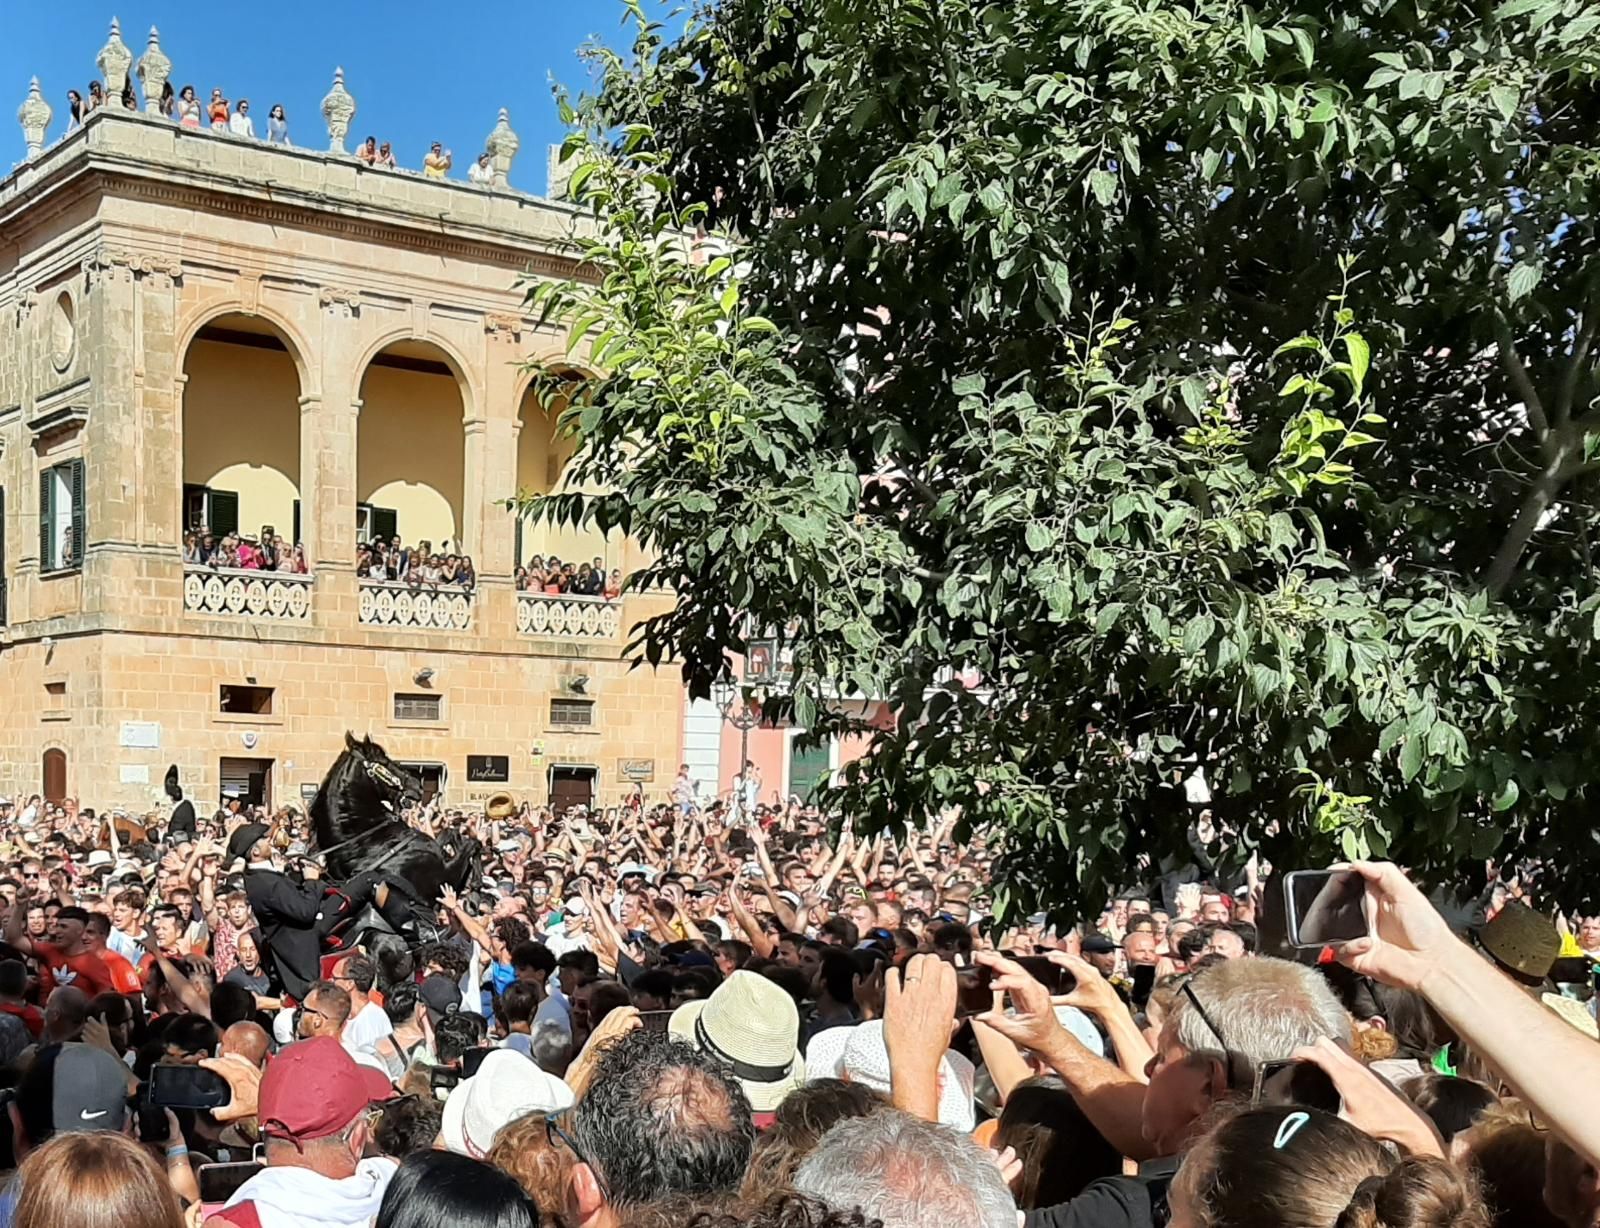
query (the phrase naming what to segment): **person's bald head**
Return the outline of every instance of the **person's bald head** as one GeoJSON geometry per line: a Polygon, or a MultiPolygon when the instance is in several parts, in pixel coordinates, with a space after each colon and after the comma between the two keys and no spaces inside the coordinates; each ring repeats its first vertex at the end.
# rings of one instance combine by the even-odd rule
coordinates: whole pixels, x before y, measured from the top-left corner
{"type": "Polygon", "coordinates": [[[88,997],[83,991],[71,986],[61,986],[52,991],[46,1003],[44,1014],[45,1039],[48,1043],[78,1039],[88,1016],[88,997]]]}
{"type": "Polygon", "coordinates": [[[260,1025],[249,1021],[240,1021],[232,1024],[222,1034],[219,1052],[220,1057],[235,1054],[242,1057],[258,1068],[262,1067],[270,1048],[270,1037],[260,1025]]]}

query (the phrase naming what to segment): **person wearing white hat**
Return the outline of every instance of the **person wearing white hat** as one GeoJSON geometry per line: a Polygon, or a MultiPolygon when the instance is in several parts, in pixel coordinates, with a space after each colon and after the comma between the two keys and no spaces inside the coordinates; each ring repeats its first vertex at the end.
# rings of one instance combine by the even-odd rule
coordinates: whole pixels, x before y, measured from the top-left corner
{"type": "Polygon", "coordinates": [[[486,1157],[499,1132],[514,1120],[533,1112],[553,1117],[571,1108],[576,1101],[572,1091],[561,1079],[547,1073],[527,1057],[513,1050],[493,1050],[484,1058],[475,1075],[460,1082],[445,1102],[440,1133],[447,1150],[478,1159],[486,1157]]]}
{"type": "MultiPolygon", "coordinates": [[[[830,1028],[812,1037],[806,1056],[807,1081],[835,1078],[862,1085],[887,1096],[891,1090],[889,1054],[882,1020],[872,1020],[855,1026],[830,1028]]],[[[947,1051],[941,1061],[938,1077],[939,1123],[968,1133],[975,1127],[974,1092],[975,1068],[967,1058],[954,1051],[947,1051]]]]}
{"type": "Polygon", "coordinates": [[[754,1113],[758,1115],[773,1113],[786,1096],[806,1081],[806,1065],[798,1050],[800,1026],[798,1010],[790,994],[765,976],[739,969],[723,982],[708,999],[686,1002],[672,1013],[668,1026],[669,1033],[686,1040],[724,1067],[742,1085],[754,1113]]]}

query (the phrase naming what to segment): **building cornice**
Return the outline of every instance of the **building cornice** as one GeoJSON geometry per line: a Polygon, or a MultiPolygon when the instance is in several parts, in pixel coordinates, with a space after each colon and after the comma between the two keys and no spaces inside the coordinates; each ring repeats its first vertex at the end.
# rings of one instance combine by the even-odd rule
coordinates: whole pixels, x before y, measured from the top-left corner
{"type": "Polygon", "coordinates": [[[0,182],[0,229],[26,225],[86,197],[127,198],[526,270],[544,277],[566,278],[582,274],[568,247],[568,237],[586,228],[586,218],[572,208],[520,193],[367,168],[349,157],[270,145],[177,128],[166,120],[135,113],[106,110],[0,182]]]}

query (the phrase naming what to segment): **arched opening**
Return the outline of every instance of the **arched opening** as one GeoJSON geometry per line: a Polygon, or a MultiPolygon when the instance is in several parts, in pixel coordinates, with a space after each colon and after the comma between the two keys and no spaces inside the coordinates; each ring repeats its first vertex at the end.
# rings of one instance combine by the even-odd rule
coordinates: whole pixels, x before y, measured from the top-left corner
{"type": "MultiPolygon", "coordinates": [[[[564,395],[552,398],[547,407],[535,385],[524,392],[518,411],[520,426],[517,445],[517,490],[519,495],[548,494],[578,487],[569,487],[567,469],[579,442],[575,435],[562,429],[561,417],[571,401],[564,395]]],[[[529,520],[519,520],[516,535],[517,542],[516,563],[519,568],[554,559],[575,565],[600,559],[606,572],[621,566],[621,538],[608,542],[606,536],[592,527],[578,529],[529,520]]]]}
{"type": "Polygon", "coordinates": [[[52,748],[44,751],[42,758],[42,793],[45,801],[54,804],[59,804],[68,796],[67,767],[67,756],[64,750],[57,748],[52,748]]]}
{"type": "Polygon", "coordinates": [[[462,553],[464,465],[465,461],[464,410],[459,376],[443,350],[427,342],[408,340],[389,344],[373,357],[362,376],[357,455],[357,538],[362,543],[399,537],[408,550],[427,542],[432,554],[462,553]]]}
{"type": "Polygon", "coordinates": [[[300,377],[296,361],[284,336],[259,316],[227,314],[209,321],[190,342],[184,357],[183,430],[183,522],[186,556],[192,561],[233,565],[237,559],[195,558],[196,551],[205,551],[204,534],[211,534],[213,551],[230,534],[254,545],[268,531],[290,548],[300,539],[300,377]]]}

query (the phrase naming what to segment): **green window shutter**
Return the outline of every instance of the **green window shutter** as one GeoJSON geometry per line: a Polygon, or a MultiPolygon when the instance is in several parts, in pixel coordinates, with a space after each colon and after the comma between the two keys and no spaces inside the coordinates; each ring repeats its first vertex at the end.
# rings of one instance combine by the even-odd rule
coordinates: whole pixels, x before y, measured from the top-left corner
{"type": "Polygon", "coordinates": [[[55,565],[52,543],[53,501],[53,473],[49,468],[39,471],[40,491],[39,539],[39,566],[41,571],[51,570],[55,565]]]}
{"type": "Polygon", "coordinates": [[[237,533],[239,521],[239,499],[236,492],[212,490],[209,496],[209,520],[212,533],[218,537],[237,533]]]}
{"type": "Polygon", "coordinates": [[[72,551],[71,566],[81,569],[86,551],[86,501],[84,461],[80,458],[69,462],[69,482],[71,494],[71,523],[72,551]]]}

